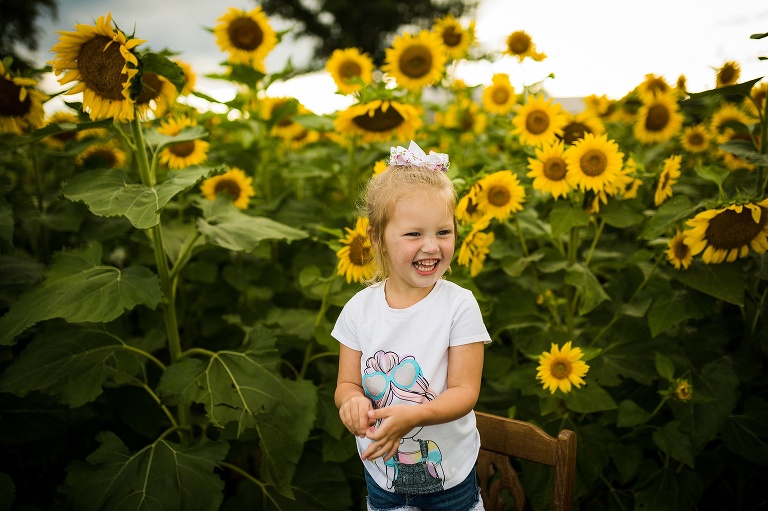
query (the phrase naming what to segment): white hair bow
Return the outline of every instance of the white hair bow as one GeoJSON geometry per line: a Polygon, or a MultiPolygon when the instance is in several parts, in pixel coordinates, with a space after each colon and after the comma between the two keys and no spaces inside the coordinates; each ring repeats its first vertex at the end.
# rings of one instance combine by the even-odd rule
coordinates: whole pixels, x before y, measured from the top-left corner
{"type": "Polygon", "coordinates": [[[437,153],[431,150],[428,156],[413,140],[407,149],[401,146],[391,147],[389,165],[395,165],[400,166],[407,165],[422,166],[434,171],[438,171],[447,172],[450,164],[448,155],[444,153],[437,153]]]}

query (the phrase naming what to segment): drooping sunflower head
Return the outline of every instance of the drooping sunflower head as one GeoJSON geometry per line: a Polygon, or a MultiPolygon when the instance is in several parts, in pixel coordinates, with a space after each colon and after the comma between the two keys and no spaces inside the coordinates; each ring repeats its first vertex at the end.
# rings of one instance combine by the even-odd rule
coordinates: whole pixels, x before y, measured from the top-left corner
{"type": "Polygon", "coordinates": [[[717,88],[729,85],[736,84],[740,78],[741,68],[738,62],[734,61],[726,61],[721,67],[716,70],[716,86],[717,88]]]}
{"type": "Polygon", "coordinates": [[[486,258],[490,251],[490,246],[495,240],[495,236],[493,232],[483,232],[489,227],[491,216],[488,215],[473,223],[468,233],[463,238],[457,257],[457,263],[461,266],[469,267],[470,273],[470,277],[475,277],[482,270],[486,258]]]}
{"type": "Polygon", "coordinates": [[[43,107],[43,103],[48,100],[48,96],[40,92],[35,88],[38,80],[16,76],[6,69],[0,60],[0,132],[20,134],[39,128],[43,125],[45,116],[43,107]]]}
{"type": "Polygon", "coordinates": [[[671,93],[672,89],[663,76],[657,76],[653,74],[646,74],[644,81],[637,86],[638,96],[642,99],[648,98],[648,100],[651,100],[655,94],[666,94],[671,93]]]}
{"type": "Polygon", "coordinates": [[[572,341],[568,341],[562,348],[552,342],[550,352],[544,352],[539,356],[536,379],[541,380],[544,390],[549,389],[553,395],[558,388],[564,393],[569,393],[574,385],[577,388],[586,383],[584,379],[590,367],[582,360],[584,354],[580,348],[572,348],[572,341]]]}
{"type": "Polygon", "coordinates": [[[680,141],[683,148],[690,153],[702,153],[708,150],[712,137],[704,124],[698,124],[691,126],[687,126],[683,131],[680,137],[680,141]]]}
{"type": "Polygon", "coordinates": [[[195,87],[197,78],[195,73],[190,64],[184,61],[177,59],[171,59],[172,61],[180,66],[184,74],[184,85],[180,93],[181,96],[186,96],[192,93],[195,87]]]}
{"type": "Polygon", "coordinates": [[[440,80],[444,72],[447,59],[446,49],[439,35],[427,30],[423,30],[414,36],[407,32],[395,39],[391,47],[386,49],[385,56],[385,63],[381,69],[393,77],[399,86],[412,91],[417,91],[440,80]]]}
{"type": "Polygon", "coordinates": [[[95,143],[89,146],[75,157],[76,164],[87,169],[100,169],[121,168],[125,163],[127,157],[125,152],[120,149],[114,144],[108,142],[106,143],[95,143]]]}
{"type": "Polygon", "coordinates": [[[517,99],[515,93],[514,88],[511,84],[508,73],[495,73],[492,78],[492,84],[483,90],[481,99],[484,109],[488,112],[493,114],[504,115],[508,114],[514,107],[517,99]]]}
{"type": "Polygon", "coordinates": [[[374,66],[372,59],[367,53],[361,52],[356,48],[348,48],[346,49],[336,49],[326,63],[326,69],[330,74],[334,81],[339,91],[344,94],[351,94],[356,92],[363,86],[372,82],[374,66]]]}
{"type": "Polygon", "coordinates": [[[590,190],[596,192],[603,191],[612,186],[618,174],[622,168],[623,153],[619,151],[619,145],[614,141],[608,139],[606,134],[596,136],[591,134],[587,134],[564,151],[563,157],[567,165],[566,179],[570,185],[583,191],[590,190]]]}
{"type": "Polygon", "coordinates": [[[638,112],[633,130],[635,137],[643,144],[661,143],[671,140],[681,129],[684,118],[680,111],[675,94],[655,94],[650,97],[646,97],[638,112]]]}
{"type": "Polygon", "coordinates": [[[563,128],[563,135],[557,137],[563,140],[566,144],[571,145],[588,133],[595,135],[599,135],[605,132],[604,124],[600,118],[589,110],[576,114],[565,113],[567,121],[563,128]]]}
{"type": "MultiPolygon", "coordinates": [[[[206,160],[209,147],[209,142],[197,139],[191,141],[187,141],[171,144],[162,150],[159,157],[161,163],[172,169],[181,169],[193,165],[200,164],[206,160]]],[[[167,136],[177,136],[184,128],[195,126],[197,123],[192,119],[185,116],[179,117],[172,117],[161,122],[158,132],[167,136]]]]}
{"type": "Polygon", "coordinates": [[[536,190],[546,193],[550,193],[555,200],[567,197],[571,190],[571,187],[566,179],[567,169],[567,164],[563,157],[565,147],[563,141],[558,141],[554,143],[535,150],[536,158],[528,158],[530,172],[526,173],[527,177],[533,178],[532,186],[536,190]]]}
{"type": "Polygon", "coordinates": [[[368,229],[369,223],[367,217],[358,217],[353,229],[345,228],[347,232],[346,236],[339,240],[344,246],[335,253],[338,259],[337,268],[337,275],[344,276],[347,283],[355,282],[364,283],[373,277],[375,270],[375,263],[370,239],[368,235],[368,229]]]}
{"type": "Polygon", "coordinates": [[[564,127],[567,121],[560,104],[554,103],[552,99],[545,99],[543,95],[531,96],[525,104],[515,106],[515,115],[512,120],[513,127],[512,134],[518,136],[522,144],[537,146],[553,143],[557,136],[562,136],[564,127]]]}
{"type": "Polygon", "coordinates": [[[469,190],[467,193],[460,198],[456,207],[456,217],[459,222],[477,222],[485,215],[478,207],[477,195],[480,190],[476,182],[469,190]]]}
{"type": "Polygon", "coordinates": [[[664,160],[662,170],[658,179],[657,185],[654,197],[654,203],[656,207],[660,206],[667,198],[672,196],[672,187],[677,181],[681,174],[680,170],[682,157],[678,155],[674,155],[664,160]]]}
{"type": "Polygon", "coordinates": [[[334,122],[337,132],[347,135],[360,137],[366,143],[381,141],[386,142],[396,138],[402,140],[414,139],[416,130],[422,126],[421,109],[416,105],[401,102],[394,100],[375,100],[356,104],[339,113],[334,122]]]}
{"type": "Polygon", "coordinates": [[[526,57],[536,61],[541,61],[546,58],[546,54],[537,52],[535,45],[532,40],[531,36],[524,31],[520,30],[511,33],[506,40],[506,47],[503,53],[509,55],[513,56],[518,58],[519,62],[523,62],[526,57]]]}
{"type": "Polygon", "coordinates": [[[684,243],[690,247],[692,256],[703,252],[702,261],[707,264],[718,264],[724,261],[731,262],[747,256],[750,246],[757,254],[764,254],[768,249],[768,198],[758,203],[734,204],[718,209],[709,209],[697,214],[693,219],[685,221],[690,228],[684,231],[685,236],[684,243]]]}
{"type": "Polygon", "coordinates": [[[504,220],[514,213],[522,210],[526,195],[524,187],[520,183],[518,178],[511,170],[502,170],[484,177],[476,183],[478,190],[476,198],[478,209],[484,214],[500,220],[504,220]]]}
{"type": "Polygon", "coordinates": [[[138,59],[133,50],[145,41],[128,37],[117,28],[113,28],[111,14],[98,18],[95,26],[78,24],[74,32],[59,32],[60,40],[50,51],[58,53],[50,63],[56,76],[65,73],[58,81],[62,84],[78,82],[67,94],[83,93],[83,109],[88,112],[92,120],[111,118],[119,122],[131,121],[134,117],[134,101],[131,95],[131,87],[134,79],[138,72],[138,59]]]}
{"type": "Polygon", "coordinates": [[[241,209],[247,209],[250,198],[254,196],[255,192],[252,186],[252,178],[246,176],[243,170],[233,167],[223,174],[206,179],[201,186],[201,192],[204,197],[209,200],[215,200],[219,194],[224,193],[231,198],[235,206],[241,209]]]}
{"type": "Polygon", "coordinates": [[[264,60],[277,44],[277,36],[261,7],[257,7],[249,12],[234,8],[229,8],[227,12],[217,20],[218,24],[214,27],[213,32],[217,43],[221,50],[228,53],[228,59],[230,63],[248,65],[261,72],[265,72],[264,60]]]}
{"type": "Polygon", "coordinates": [[[665,252],[668,262],[674,266],[678,270],[684,270],[690,267],[693,257],[690,247],[684,243],[685,236],[683,232],[678,229],[675,235],[668,243],[668,247],[665,252]]]}
{"type": "Polygon", "coordinates": [[[439,36],[446,50],[447,55],[449,59],[457,60],[466,56],[469,50],[470,46],[474,41],[475,37],[475,24],[473,20],[465,29],[458,20],[451,14],[436,21],[433,27],[432,31],[439,36]]]}
{"type": "Polygon", "coordinates": [[[177,91],[174,85],[165,77],[152,72],[144,72],[141,76],[141,91],[135,99],[137,109],[140,115],[145,116],[151,111],[155,117],[161,117],[174,102],[177,96],[177,91]]]}

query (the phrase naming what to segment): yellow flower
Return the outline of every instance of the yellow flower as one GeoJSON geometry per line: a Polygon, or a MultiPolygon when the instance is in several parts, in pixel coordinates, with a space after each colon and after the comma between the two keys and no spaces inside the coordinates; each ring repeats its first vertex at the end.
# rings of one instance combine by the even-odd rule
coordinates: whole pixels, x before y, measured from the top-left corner
{"type": "Polygon", "coordinates": [[[303,127],[289,137],[284,137],[284,142],[292,149],[299,149],[309,144],[316,142],[320,139],[320,134],[316,131],[309,130],[303,127]]]}
{"type": "Polygon", "coordinates": [[[478,189],[476,199],[478,208],[484,214],[503,221],[512,214],[523,209],[522,205],[525,201],[525,191],[516,175],[509,170],[503,170],[484,177],[476,183],[478,189]]]}
{"type": "Polygon", "coordinates": [[[401,140],[409,140],[415,138],[415,132],[422,124],[420,107],[413,105],[392,100],[374,100],[369,102],[355,104],[343,111],[338,113],[334,123],[336,129],[339,133],[361,137],[364,142],[387,142],[394,138],[401,140]]]}
{"type": "Polygon", "coordinates": [[[679,106],[674,95],[670,94],[656,94],[646,98],[638,112],[633,131],[635,136],[643,144],[659,143],[669,141],[678,133],[682,126],[684,117],[679,111],[679,106]]]}
{"type": "Polygon", "coordinates": [[[509,75],[504,73],[498,73],[493,75],[492,80],[492,84],[483,90],[481,99],[483,107],[490,113],[501,115],[506,115],[512,110],[516,103],[516,98],[514,90],[509,79],[509,75]]]}
{"type": "Polygon", "coordinates": [[[227,12],[217,20],[218,24],[213,30],[216,41],[222,51],[228,52],[228,59],[231,63],[248,65],[261,72],[265,72],[264,60],[277,44],[277,35],[270,25],[267,17],[260,6],[248,12],[234,8],[229,8],[227,12]]]}
{"type": "Polygon", "coordinates": [[[689,268],[692,262],[693,256],[689,246],[684,243],[685,236],[682,230],[678,230],[672,239],[668,243],[668,247],[665,252],[667,260],[678,270],[689,268]]]}
{"type": "Polygon", "coordinates": [[[506,44],[506,48],[504,54],[510,55],[518,58],[519,62],[521,62],[527,57],[535,61],[541,61],[546,58],[546,54],[537,52],[534,44],[530,36],[523,30],[513,32],[507,37],[506,44]]]}
{"type": "Polygon", "coordinates": [[[564,144],[561,140],[550,145],[546,145],[542,148],[536,148],[535,151],[536,158],[528,158],[530,172],[526,173],[527,177],[533,178],[532,186],[535,190],[539,190],[544,193],[550,193],[556,201],[560,197],[566,198],[571,190],[571,187],[566,179],[567,165],[563,157],[565,149],[564,144]]]}
{"type": "Polygon", "coordinates": [[[162,117],[175,100],[177,95],[177,91],[175,87],[169,80],[162,76],[151,72],[144,72],[141,76],[142,87],[139,94],[135,99],[137,109],[142,116],[151,110],[156,117],[162,117]]]}
{"type": "Polygon", "coordinates": [[[119,122],[131,121],[134,117],[134,102],[130,94],[131,85],[138,71],[138,59],[132,50],[145,41],[127,37],[122,31],[112,28],[111,14],[98,18],[95,26],[77,24],[74,32],[58,32],[61,36],[59,41],[50,51],[58,53],[50,63],[54,72],[57,76],[66,71],[58,81],[62,84],[79,81],[67,94],[83,93],[83,109],[89,113],[91,120],[111,118],[119,122]]]}
{"type": "Polygon", "coordinates": [[[597,192],[603,191],[611,187],[622,168],[623,153],[619,152],[619,147],[613,140],[609,140],[606,134],[598,136],[586,134],[583,139],[576,141],[574,145],[565,150],[563,157],[567,165],[566,178],[571,187],[579,189],[583,191],[590,190],[597,192]]]}
{"type": "Polygon", "coordinates": [[[336,49],[326,63],[325,69],[329,72],[337,87],[339,92],[346,94],[351,94],[359,90],[363,85],[371,83],[373,79],[372,75],[374,67],[373,61],[367,53],[361,53],[357,48],[348,48],[346,49],[336,49]],[[361,83],[350,80],[359,80],[361,83]]]}
{"type": "Polygon", "coordinates": [[[373,175],[375,176],[380,174],[384,172],[388,167],[388,165],[387,160],[379,160],[374,164],[373,171],[373,175]]]}
{"type": "Polygon", "coordinates": [[[367,233],[369,224],[367,217],[358,217],[354,229],[346,228],[347,234],[344,238],[339,241],[345,245],[335,253],[338,258],[337,269],[337,275],[344,276],[348,284],[355,280],[355,282],[362,283],[373,277],[375,270],[375,264],[373,256],[371,241],[367,233]]]}
{"type": "Polygon", "coordinates": [[[716,86],[717,88],[737,83],[740,77],[741,69],[739,64],[734,61],[727,61],[716,71],[716,86]]]}
{"type": "Polygon", "coordinates": [[[99,169],[120,168],[125,164],[126,158],[126,153],[113,145],[109,143],[96,143],[89,146],[75,157],[75,163],[80,166],[91,169],[99,169]]]}
{"type": "Polygon", "coordinates": [[[652,100],[655,94],[666,94],[671,93],[672,89],[663,76],[657,76],[653,74],[646,74],[643,82],[637,86],[638,95],[643,101],[648,100],[652,100]]]}
{"type": "Polygon", "coordinates": [[[252,178],[246,176],[242,169],[233,167],[225,173],[206,179],[201,186],[201,192],[206,199],[215,200],[220,193],[224,192],[230,196],[235,206],[241,209],[247,209],[250,197],[256,195],[252,186],[252,178]]]}
{"type": "Polygon", "coordinates": [[[766,99],[768,95],[768,82],[763,82],[755,85],[750,92],[751,99],[746,97],[743,104],[751,116],[756,119],[760,117],[760,112],[764,112],[766,99]]]}
{"type": "Polygon", "coordinates": [[[578,114],[565,113],[566,119],[566,123],[563,128],[563,135],[560,137],[566,144],[571,145],[576,141],[584,137],[585,133],[590,133],[594,135],[599,135],[605,133],[605,128],[601,119],[595,114],[588,110],[586,110],[578,114]]]}
{"type": "Polygon", "coordinates": [[[476,222],[482,218],[485,214],[478,207],[477,195],[479,191],[478,183],[475,183],[470,189],[459,201],[456,207],[456,215],[457,221],[464,222],[476,222]]]}
{"type": "Polygon", "coordinates": [[[584,97],[585,109],[587,111],[593,113],[602,118],[610,114],[613,107],[613,102],[604,95],[598,96],[594,94],[584,97]]]}
{"type": "Polygon", "coordinates": [[[6,69],[0,60],[0,132],[14,133],[19,135],[43,126],[45,114],[42,105],[49,97],[34,88],[37,84],[36,80],[12,75],[10,71],[6,69]]]}
{"type": "Polygon", "coordinates": [[[764,254],[768,248],[768,198],[758,203],[751,203],[740,205],[733,204],[719,209],[706,210],[685,222],[691,228],[684,231],[686,244],[691,248],[691,254],[695,256],[703,251],[702,259],[705,264],[718,264],[724,261],[731,262],[747,256],[750,246],[757,254],[764,254]]]}
{"type": "Polygon", "coordinates": [[[552,99],[546,100],[542,95],[530,97],[525,105],[516,105],[515,109],[516,115],[512,118],[513,129],[512,134],[518,135],[521,144],[536,146],[553,143],[557,136],[561,136],[566,122],[566,117],[560,104],[553,103],[552,99]]]}
{"type": "Polygon", "coordinates": [[[735,132],[734,125],[743,125],[740,130],[746,132],[747,126],[753,122],[749,115],[737,106],[731,103],[726,103],[712,114],[710,121],[710,132],[715,136],[717,143],[722,144],[730,140],[735,132]]]}
{"type": "Polygon", "coordinates": [[[672,196],[672,187],[677,181],[681,174],[680,170],[682,157],[674,155],[664,160],[664,166],[658,180],[654,198],[654,203],[656,207],[660,206],[667,198],[672,196]]]}
{"type": "MultiPolygon", "coordinates": [[[[159,156],[160,162],[172,169],[181,169],[193,165],[199,164],[206,160],[209,147],[209,142],[197,139],[191,141],[181,142],[169,145],[162,150],[159,156]]],[[[176,118],[171,118],[161,122],[158,132],[167,136],[176,136],[186,127],[194,126],[198,123],[187,117],[184,116],[176,118]]]]}
{"type": "Polygon", "coordinates": [[[447,107],[442,119],[442,125],[446,128],[457,129],[461,131],[461,139],[470,138],[466,141],[470,141],[477,135],[482,134],[485,130],[487,123],[487,118],[485,114],[479,112],[480,106],[469,98],[461,98],[447,107]]]}
{"type": "Polygon", "coordinates": [[[467,54],[475,36],[475,21],[470,22],[469,26],[465,29],[453,15],[449,15],[435,22],[432,31],[438,35],[446,49],[447,57],[454,60],[463,58],[467,54]]]}
{"type": "Polygon", "coordinates": [[[427,30],[423,30],[415,36],[407,32],[395,39],[391,48],[386,49],[385,63],[381,69],[393,77],[399,86],[412,91],[417,91],[438,81],[443,75],[447,58],[446,49],[439,35],[427,30]]]}
{"type": "Polygon", "coordinates": [[[583,354],[580,348],[571,348],[572,341],[568,341],[561,350],[557,344],[551,343],[551,352],[543,352],[539,359],[536,379],[541,380],[545,390],[549,389],[553,395],[558,388],[566,394],[572,390],[572,385],[577,388],[586,383],[583,379],[590,367],[582,360],[583,354]]]}
{"type": "Polygon", "coordinates": [[[701,153],[706,151],[709,147],[712,138],[706,127],[702,124],[698,124],[693,126],[689,126],[684,129],[680,137],[681,144],[684,149],[691,153],[701,153]]]}
{"type": "Polygon", "coordinates": [[[471,277],[478,275],[482,269],[486,258],[490,250],[490,245],[495,241],[495,237],[494,233],[481,232],[488,228],[491,217],[489,214],[473,224],[471,229],[464,239],[458,252],[457,263],[461,266],[469,267],[471,277]]]}
{"type": "Polygon", "coordinates": [[[674,394],[676,398],[680,401],[685,402],[689,401],[692,397],[693,391],[693,385],[686,379],[680,379],[674,381],[674,394]]]}
{"type": "Polygon", "coordinates": [[[196,84],[196,75],[193,70],[190,64],[184,61],[177,59],[170,59],[174,62],[179,65],[182,69],[184,73],[185,79],[185,83],[180,94],[181,96],[186,96],[192,93],[196,84]]]}

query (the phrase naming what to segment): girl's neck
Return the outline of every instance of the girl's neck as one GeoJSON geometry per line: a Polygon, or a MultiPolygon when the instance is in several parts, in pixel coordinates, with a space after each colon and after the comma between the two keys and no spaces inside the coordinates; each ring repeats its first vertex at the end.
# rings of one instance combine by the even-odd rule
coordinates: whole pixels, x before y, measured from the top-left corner
{"type": "Polygon", "coordinates": [[[416,288],[408,286],[403,286],[399,288],[388,278],[385,282],[384,292],[386,301],[389,307],[395,309],[404,309],[410,307],[425,298],[432,290],[434,286],[422,288],[416,288]]]}

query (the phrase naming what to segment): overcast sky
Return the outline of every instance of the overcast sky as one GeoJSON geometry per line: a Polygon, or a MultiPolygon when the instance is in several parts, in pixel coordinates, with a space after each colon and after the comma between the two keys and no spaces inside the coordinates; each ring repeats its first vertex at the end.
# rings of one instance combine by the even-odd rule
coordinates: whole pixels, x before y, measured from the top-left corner
{"type": "MultiPolygon", "coordinates": [[[[605,94],[612,99],[620,98],[642,81],[648,73],[664,76],[672,84],[684,73],[690,92],[714,87],[716,69],[731,59],[742,65],[742,81],[768,75],[768,61],[759,61],[758,56],[768,56],[768,38],[752,41],[750,34],[768,32],[768,3],[764,0],[550,0],[543,2],[512,0],[481,0],[475,17],[477,38],[482,48],[489,51],[502,51],[508,34],[516,30],[525,30],[532,37],[537,49],[549,56],[542,62],[526,61],[522,64],[509,56],[493,62],[458,66],[457,75],[470,85],[490,83],[493,72],[507,72],[517,90],[552,73],[556,76],[546,82],[546,90],[554,97],[581,97],[591,94],[605,94]]],[[[250,10],[257,4],[252,1],[240,0],[236,3],[225,3],[208,0],[59,0],[58,20],[42,19],[39,23],[44,35],[35,59],[42,64],[54,56],[49,51],[59,38],[55,31],[72,31],[76,23],[92,24],[94,19],[111,12],[113,19],[123,31],[148,41],[138,49],[173,50],[198,73],[198,89],[219,99],[231,98],[232,88],[225,82],[202,78],[203,74],[222,72],[221,62],[225,59],[209,30],[230,6],[250,10]]],[[[325,113],[347,106],[349,100],[333,94],[336,86],[325,72],[274,85],[267,91],[273,95],[293,95],[314,112],[325,113]]],[[[289,56],[296,65],[307,64],[312,43],[287,36],[266,59],[267,73],[282,70],[289,56]]],[[[54,78],[48,77],[40,86],[47,91],[58,90],[54,78]]],[[[292,25],[284,20],[270,20],[274,29],[283,31],[292,25]]]]}

